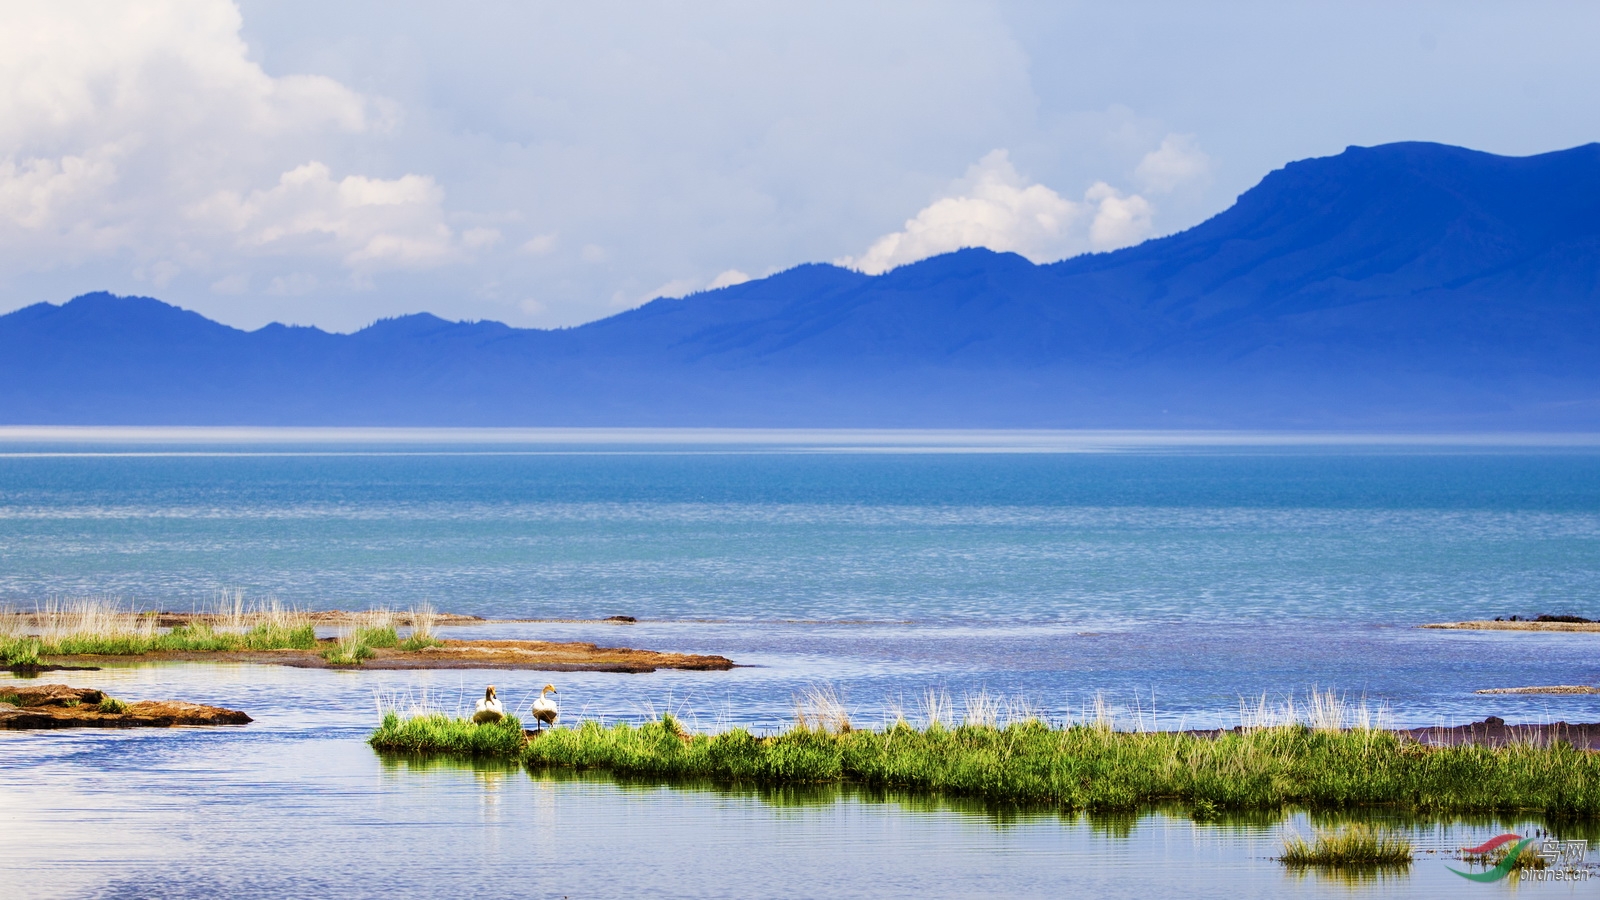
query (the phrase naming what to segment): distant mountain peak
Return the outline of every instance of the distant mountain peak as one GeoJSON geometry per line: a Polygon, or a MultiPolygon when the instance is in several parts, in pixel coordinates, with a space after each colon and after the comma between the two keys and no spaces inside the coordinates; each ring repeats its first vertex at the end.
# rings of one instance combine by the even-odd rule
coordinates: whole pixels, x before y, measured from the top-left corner
{"type": "Polygon", "coordinates": [[[430,332],[457,325],[462,323],[447,320],[428,312],[422,312],[381,318],[357,332],[377,334],[410,334],[430,332]]]}
{"type": "Polygon", "coordinates": [[[1600,173],[1600,144],[1518,158],[1410,141],[1293,162],[1269,174],[1220,214],[1188,230],[1125,249],[1037,267],[1018,255],[972,247],[873,276],[817,262],[720,290],[655,301],[606,319],[562,330],[515,329],[497,322],[451,322],[425,312],[385,319],[349,335],[275,325],[245,333],[154,299],[96,293],[0,315],[0,421],[18,423],[447,425],[673,425],[1393,428],[1600,428],[1600,173]]]}

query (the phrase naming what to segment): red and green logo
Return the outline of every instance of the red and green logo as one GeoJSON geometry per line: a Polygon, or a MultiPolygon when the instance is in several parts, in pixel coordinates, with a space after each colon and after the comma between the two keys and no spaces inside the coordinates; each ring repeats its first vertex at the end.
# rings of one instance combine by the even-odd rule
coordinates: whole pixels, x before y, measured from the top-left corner
{"type": "Polygon", "coordinates": [[[1514,844],[1500,863],[1488,870],[1476,873],[1465,872],[1449,867],[1452,872],[1472,881],[1486,883],[1498,881],[1506,878],[1516,866],[1518,859],[1524,848],[1535,840],[1512,833],[1506,833],[1498,836],[1476,847],[1463,848],[1462,852],[1468,855],[1483,856],[1509,844],[1514,844]]]}

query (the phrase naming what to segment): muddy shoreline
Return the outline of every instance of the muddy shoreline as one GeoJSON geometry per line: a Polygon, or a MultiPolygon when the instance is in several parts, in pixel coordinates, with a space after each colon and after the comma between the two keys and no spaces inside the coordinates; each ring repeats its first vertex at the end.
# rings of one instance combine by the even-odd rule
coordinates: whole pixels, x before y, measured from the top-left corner
{"type": "Polygon", "coordinates": [[[50,657],[50,661],[103,666],[144,662],[214,662],[267,664],[301,668],[393,670],[472,669],[531,670],[567,672],[585,671],[641,674],[663,669],[714,671],[733,669],[736,663],[722,656],[674,653],[616,647],[602,647],[593,643],[504,640],[444,640],[437,646],[420,650],[374,649],[373,657],[356,666],[335,666],[322,657],[321,648],[308,650],[188,651],[159,651],[136,655],[78,655],[67,657],[50,657]]]}
{"type": "Polygon", "coordinates": [[[1537,746],[1545,746],[1564,741],[1579,749],[1600,752],[1600,723],[1556,723],[1511,725],[1498,717],[1491,716],[1482,721],[1459,726],[1405,729],[1394,732],[1409,737],[1420,744],[1432,746],[1456,746],[1471,744],[1498,747],[1516,743],[1527,743],[1537,746]]]}
{"type": "Polygon", "coordinates": [[[1473,692],[1480,695],[1579,695],[1600,694],[1600,688],[1584,685],[1551,685],[1549,686],[1536,686],[1480,689],[1473,692]]]}
{"type": "Polygon", "coordinates": [[[1600,633],[1600,622],[1583,622],[1486,620],[1471,620],[1451,623],[1429,623],[1418,626],[1425,629],[1542,632],[1593,632],[1600,633]]]}

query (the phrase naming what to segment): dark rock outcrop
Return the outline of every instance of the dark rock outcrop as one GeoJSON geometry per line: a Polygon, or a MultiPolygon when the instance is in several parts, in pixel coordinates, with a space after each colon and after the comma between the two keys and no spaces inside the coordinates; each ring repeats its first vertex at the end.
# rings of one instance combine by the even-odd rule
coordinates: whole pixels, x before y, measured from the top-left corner
{"type": "Polygon", "coordinates": [[[241,725],[253,720],[242,711],[177,701],[147,701],[124,703],[110,699],[102,691],[56,684],[20,687],[8,686],[0,687],[0,729],[21,730],[91,727],[105,728],[168,727],[183,725],[241,725]]]}

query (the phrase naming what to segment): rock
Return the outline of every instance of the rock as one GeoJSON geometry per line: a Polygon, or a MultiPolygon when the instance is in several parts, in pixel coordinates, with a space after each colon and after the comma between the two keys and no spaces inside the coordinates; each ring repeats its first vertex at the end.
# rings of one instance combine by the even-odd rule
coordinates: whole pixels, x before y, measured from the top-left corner
{"type": "Polygon", "coordinates": [[[1505,726],[1505,720],[1500,717],[1491,715],[1484,719],[1481,724],[1489,726],[1505,726]]]}
{"type": "Polygon", "coordinates": [[[82,689],[60,684],[45,684],[30,686],[6,687],[0,688],[0,698],[20,707],[63,706],[85,704],[99,704],[104,698],[103,692],[93,689],[82,689]]]}
{"type": "Polygon", "coordinates": [[[135,726],[168,727],[176,725],[244,725],[254,720],[242,711],[177,701],[144,701],[130,704],[126,715],[134,719],[135,726]]]}
{"type": "Polygon", "coordinates": [[[614,615],[601,620],[607,622],[629,624],[633,624],[637,622],[636,617],[624,615],[614,615]]]}
{"type": "Polygon", "coordinates": [[[104,710],[100,705],[105,696],[102,691],[51,684],[32,687],[0,688],[0,729],[20,730],[86,727],[113,728],[144,727],[169,727],[183,725],[243,725],[253,720],[242,711],[175,701],[144,701],[128,704],[117,710],[104,710]]]}

